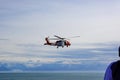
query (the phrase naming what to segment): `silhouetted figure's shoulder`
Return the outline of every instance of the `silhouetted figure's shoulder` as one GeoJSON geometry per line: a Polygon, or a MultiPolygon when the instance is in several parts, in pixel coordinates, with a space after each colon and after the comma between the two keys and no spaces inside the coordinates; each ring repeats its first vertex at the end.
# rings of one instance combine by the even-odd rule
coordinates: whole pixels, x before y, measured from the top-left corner
{"type": "Polygon", "coordinates": [[[120,60],[117,61],[112,63],[111,67],[113,80],[120,80],[120,60]]]}

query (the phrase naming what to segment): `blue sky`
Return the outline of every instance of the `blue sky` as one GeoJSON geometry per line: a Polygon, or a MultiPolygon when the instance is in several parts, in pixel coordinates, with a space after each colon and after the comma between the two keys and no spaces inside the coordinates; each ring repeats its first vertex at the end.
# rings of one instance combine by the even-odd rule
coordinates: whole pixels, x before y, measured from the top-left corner
{"type": "Polygon", "coordinates": [[[86,66],[87,65],[92,65],[95,63],[102,64],[106,66],[112,61],[114,61],[118,59],[117,53],[117,49],[120,43],[120,35],[119,37],[120,31],[120,22],[119,24],[120,18],[120,1],[118,0],[63,0],[30,0],[0,0],[0,62],[2,63],[6,63],[10,65],[13,63],[20,63],[24,64],[28,67],[42,66],[44,64],[48,65],[53,64],[56,68],[55,64],[64,65],[75,65],[77,64],[86,66]],[[69,48],[62,48],[56,49],[56,47],[44,46],[44,38],[48,36],[52,37],[55,35],[61,36],[63,37],[80,36],[80,38],[72,39],[70,40],[72,44],[69,48]]]}

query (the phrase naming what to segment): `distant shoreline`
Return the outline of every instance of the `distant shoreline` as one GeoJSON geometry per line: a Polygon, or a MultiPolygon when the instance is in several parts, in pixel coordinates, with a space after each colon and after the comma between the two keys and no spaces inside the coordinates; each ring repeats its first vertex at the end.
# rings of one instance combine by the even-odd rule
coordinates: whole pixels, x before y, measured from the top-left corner
{"type": "Polygon", "coordinates": [[[0,71],[0,73],[104,73],[106,71],[0,71]]]}

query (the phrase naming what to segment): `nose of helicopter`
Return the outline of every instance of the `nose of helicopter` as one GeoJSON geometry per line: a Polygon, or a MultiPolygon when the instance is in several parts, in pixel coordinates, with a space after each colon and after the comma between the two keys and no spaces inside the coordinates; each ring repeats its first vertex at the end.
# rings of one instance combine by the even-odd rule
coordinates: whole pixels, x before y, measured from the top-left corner
{"type": "Polygon", "coordinates": [[[70,46],[72,44],[68,41],[66,41],[66,45],[70,46]]]}

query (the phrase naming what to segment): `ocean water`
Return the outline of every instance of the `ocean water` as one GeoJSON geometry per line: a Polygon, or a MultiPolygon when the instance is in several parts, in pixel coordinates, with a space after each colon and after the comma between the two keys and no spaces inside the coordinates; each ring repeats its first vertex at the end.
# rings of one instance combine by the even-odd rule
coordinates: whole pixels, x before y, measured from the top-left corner
{"type": "Polygon", "coordinates": [[[103,75],[103,73],[93,72],[51,72],[53,73],[49,72],[42,72],[40,73],[0,73],[0,80],[103,80],[104,73],[103,75]]]}

